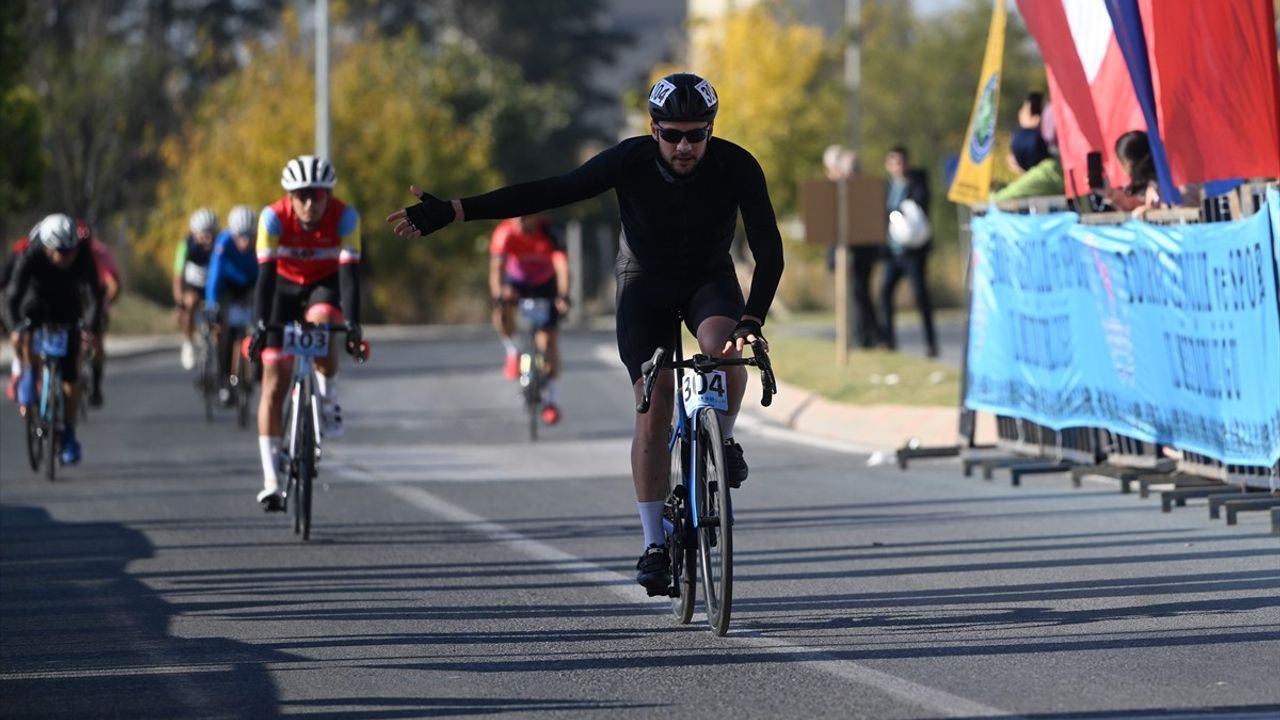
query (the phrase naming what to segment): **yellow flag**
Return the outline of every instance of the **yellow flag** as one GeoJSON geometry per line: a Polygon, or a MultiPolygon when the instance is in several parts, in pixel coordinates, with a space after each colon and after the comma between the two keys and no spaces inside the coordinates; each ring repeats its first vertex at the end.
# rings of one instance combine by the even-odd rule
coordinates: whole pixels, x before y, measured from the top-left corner
{"type": "Polygon", "coordinates": [[[995,4],[973,111],[967,130],[958,168],[947,196],[949,200],[956,203],[973,204],[985,202],[989,196],[992,171],[992,152],[994,144],[1006,22],[1005,0],[995,0],[995,4]]]}

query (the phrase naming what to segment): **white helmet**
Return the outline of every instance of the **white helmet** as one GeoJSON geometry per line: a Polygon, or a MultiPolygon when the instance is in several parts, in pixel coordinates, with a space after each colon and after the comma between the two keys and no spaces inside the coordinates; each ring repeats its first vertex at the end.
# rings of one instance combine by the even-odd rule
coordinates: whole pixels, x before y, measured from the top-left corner
{"type": "Polygon", "coordinates": [[[75,247],[78,241],[76,236],[74,224],[70,217],[64,214],[52,214],[45,217],[37,226],[39,241],[47,248],[54,250],[67,250],[75,247]]]}
{"type": "Polygon", "coordinates": [[[191,215],[189,222],[190,231],[194,234],[198,234],[203,232],[216,233],[218,229],[218,221],[215,213],[210,208],[200,208],[191,215]]]}
{"type": "Polygon", "coordinates": [[[228,219],[228,228],[233,234],[240,235],[251,235],[256,227],[257,214],[250,205],[237,205],[230,211],[228,219]]]}
{"type": "Polygon", "coordinates": [[[288,161],[282,171],[281,183],[286,192],[304,188],[322,188],[329,189],[333,188],[337,181],[336,172],[328,159],[312,155],[302,155],[288,161]]]}

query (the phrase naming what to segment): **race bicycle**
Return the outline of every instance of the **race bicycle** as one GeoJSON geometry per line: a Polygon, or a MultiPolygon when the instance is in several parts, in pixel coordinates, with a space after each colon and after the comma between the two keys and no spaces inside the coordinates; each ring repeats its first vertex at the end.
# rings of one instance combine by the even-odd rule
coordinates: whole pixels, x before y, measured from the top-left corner
{"type": "MultiPolygon", "coordinates": [[[[292,504],[293,531],[306,541],[310,538],[313,491],[321,453],[321,399],[317,393],[314,359],[329,356],[333,333],[344,331],[343,326],[302,322],[266,325],[267,329],[283,332],[282,351],[296,358],[292,384],[285,409],[284,438],[281,447],[287,479],[284,494],[286,512],[292,504]]],[[[369,348],[365,341],[352,353],[357,362],[363,362],[368,358],[369,348]]]]}
{"type": "Polygon", "coordinates": [[[676,372],[675,395],[669,447],[671,458],[668,493],[664,506],[664,525],[671,566],[672,584],[668,589],[673,615],[682,625],[692,621],[699,565],[703,581],[707,621],[714,635],[723,636],[729,627],[732,601],[733,567],[732,506],[730,488],[724,474],[723,442],[716,413],[728,409],[727,374],[721,369],[730,366],[757,366],[761,372],[762,406],[770,406],[778,385],[762,341],[752,343],[753,358],[716,358],[699,353],[686,360],[682,358],[680,322],[677,318],[670,359],[666,348],[658,348],[642,367],[643,389],[637,412],[648,413],[655,383],[661,370],[671,369],[676,372]]]}
{"type": "Polygon", "coordinates": [[[250,422],[254,375],[253,367],[246,354],[239,351],[253,321],[252,307],[246,303],[231,301],[226,306],[226,321],[220,329],[221,333],[229,333],[229,337],[224,340],[232,350],[230,360],[232,366],[227,368],[228,374],[227,381],[232,397],[232,403],[235,408],[239,427],[248,429],[250,422]]]}
{"type": "Polygon", "coordinates": [[[555,309],[550,298],[521,298],[518,303],[519,312],[526,329],[519,357],[519,386],[528,418],[528,426],[531,441],[537,441],[539,421],[544,403],[544,396],[547,379],[545,355],[537,342],[538,329],[546,327],[555,309]]]}
{"type": "Polygon", "coordinates": [[[46,324],[33,326],[28,324],[31,329],[32,354],[41,371],[35,401],[24,409],[28,460],[33,472],[39,473],[43,467],[47,480],[54,482],[67,409],[63,385],[62,361],[69,351],[70,334],[78,331],[78,324],[46,324]]]}

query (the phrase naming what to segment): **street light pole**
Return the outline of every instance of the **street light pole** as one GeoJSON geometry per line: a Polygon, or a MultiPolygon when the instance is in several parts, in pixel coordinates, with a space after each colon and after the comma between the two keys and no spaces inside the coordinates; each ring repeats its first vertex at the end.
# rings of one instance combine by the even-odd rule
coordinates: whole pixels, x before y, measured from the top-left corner
{"type": "Polygon", "coordinates": [[[330,158],[330,112],[329,87],[329,0],[316,0],[315,79],[315,126],[315,155],[330,158]]]}

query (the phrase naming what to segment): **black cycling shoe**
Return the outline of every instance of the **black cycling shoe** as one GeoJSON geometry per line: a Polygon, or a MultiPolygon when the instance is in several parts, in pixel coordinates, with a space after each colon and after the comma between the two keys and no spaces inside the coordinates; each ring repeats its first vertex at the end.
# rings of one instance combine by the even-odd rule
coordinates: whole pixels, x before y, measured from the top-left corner
{"type": "Polygon", "coordinates": [[[724,441],[723,454],[726,464],[725,473],[730,488],[739,488],[748,476],[749,470],[744,458],[742,447],[731,438],[724,441]]]}
{"type": "Polygon", "coordinates": [[[646,549],[637,562],[637,582],[646,588],[649,596],[665,596],[669,593],[671,581],[670,568],[670,556],[665,545],[650,544],[646,549]]]}
{"type": "Polygon", "coordinates": [[[264,512],[270,513],[275,512],[285,512],[285,503],[283,495],[278,492],[264,492],[259,495],[258,500],[264,512]]]}
{"type": "Polygon", "coordinates": [[[102,407],[104,400],[103,395],[100,390],[96,389],[89,395],[89,404],[91,407],[98,408],[102,407]]]}

